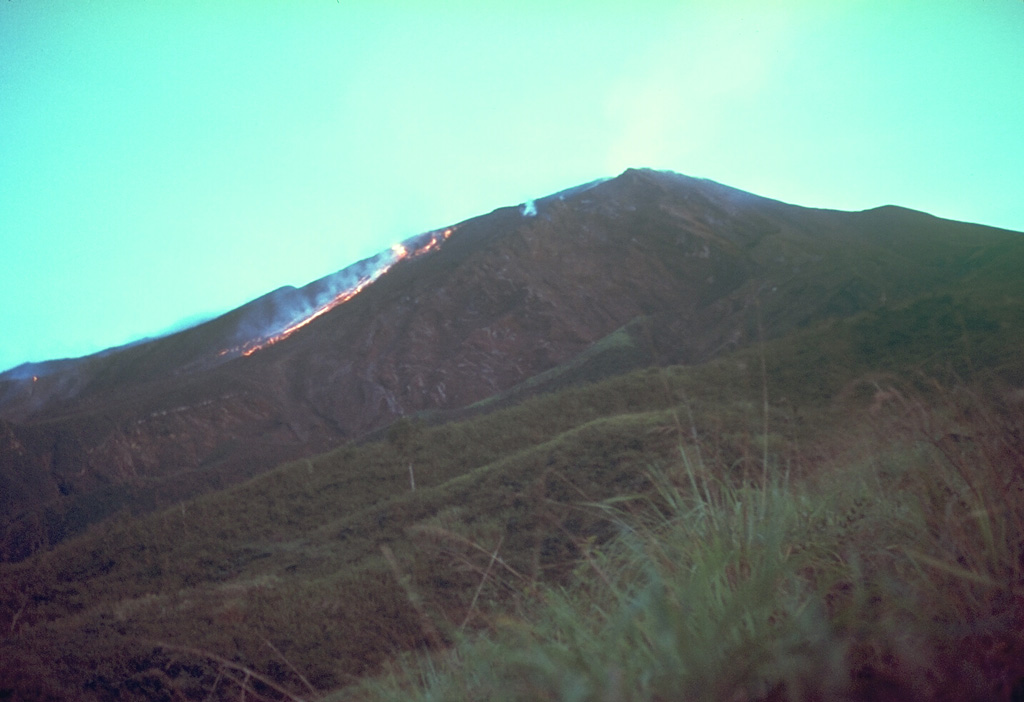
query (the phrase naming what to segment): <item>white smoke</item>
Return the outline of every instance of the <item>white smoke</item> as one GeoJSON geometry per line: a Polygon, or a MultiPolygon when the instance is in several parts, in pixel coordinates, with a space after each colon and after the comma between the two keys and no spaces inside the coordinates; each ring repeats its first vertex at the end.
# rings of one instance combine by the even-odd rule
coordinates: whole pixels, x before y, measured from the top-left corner
{"type": "Polygon", "coordinates": [[[531,199],[527,201],[521,206],[520,211],[522,216],[527,217],[534,217],[538,214],[535,201],[531,199]]]}

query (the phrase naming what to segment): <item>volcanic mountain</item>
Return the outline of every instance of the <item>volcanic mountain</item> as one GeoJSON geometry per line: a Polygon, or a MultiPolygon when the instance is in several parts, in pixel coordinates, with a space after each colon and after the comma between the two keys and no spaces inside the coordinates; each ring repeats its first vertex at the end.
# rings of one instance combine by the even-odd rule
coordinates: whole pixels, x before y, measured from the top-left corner
{"type": "Polygon", "coordinates": [[[1024,257],[1021,235],[890,206],[859,212],[806,209],[674,173],[630,169],[620,175],[483,215],[416,238],[301,289],[283,288],[192,329],[84,358],[24,366],[0,375],[0,505],[3,560],[20,559],[122,509],[140,513],[253,476],[282,462],[368,436],[404,416],[417,415],[430,422],[480,412],[564,385],[593,380],[652,364],[692,364],[831,319],[895,308],[913,298],[971,284],[976,276],[1012,276],[1024,257]]]}

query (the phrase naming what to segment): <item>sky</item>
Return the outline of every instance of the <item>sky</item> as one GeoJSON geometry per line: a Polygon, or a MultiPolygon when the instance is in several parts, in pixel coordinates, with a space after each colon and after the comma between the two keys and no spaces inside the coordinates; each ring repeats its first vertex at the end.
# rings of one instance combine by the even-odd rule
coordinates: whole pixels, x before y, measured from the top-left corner
{"type": "Polygon", "coordinates": [[[832,0],[621,2],[282,0],[2,0],[0,9],[0,371],[25,362],[84,355],[210,318],[284,285],[303,285],[411,236],[638,166],[672,170],[800,205],[855,210],[895,203],[945,217],[1024,231],[1024,0],[832,0]]]}

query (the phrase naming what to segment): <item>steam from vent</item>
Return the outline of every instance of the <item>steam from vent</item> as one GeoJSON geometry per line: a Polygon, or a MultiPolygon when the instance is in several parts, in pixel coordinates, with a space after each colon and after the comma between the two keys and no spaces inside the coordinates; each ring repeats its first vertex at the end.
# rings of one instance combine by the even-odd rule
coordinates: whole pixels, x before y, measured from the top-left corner
{"type": "Polygon", "coordinates": [[[247,356],[285,339],[333,309],[353,298],[377,280],[401,260],[418,257],[439,248],[455,231],[453,227],[419,235],[394,245],[389,249],[299,289],[292,287],[282,288],[251,303],[245,309],[245,315],[239,322],[235,346],[221,350],[218,355],[223,358],[247,356]]]}

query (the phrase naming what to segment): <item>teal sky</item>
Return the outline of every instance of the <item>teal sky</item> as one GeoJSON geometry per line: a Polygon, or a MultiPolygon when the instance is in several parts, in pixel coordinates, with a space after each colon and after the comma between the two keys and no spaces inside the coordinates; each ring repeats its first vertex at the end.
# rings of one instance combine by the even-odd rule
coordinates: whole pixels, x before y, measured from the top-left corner
{"type": "Polygon", "coordinates": [[[81,355],[163,331],[184,320],[225,311],[282,285],[307,283],[412,235],[636,166],[675,170],[801,205],[851,210],[896,203],[951,218],[1024,230],[1024,2],[1020,0],[698,2],[375,2],[355,0],[2,0],[0,9],[0,370],[27,361],[81,355]]]}

